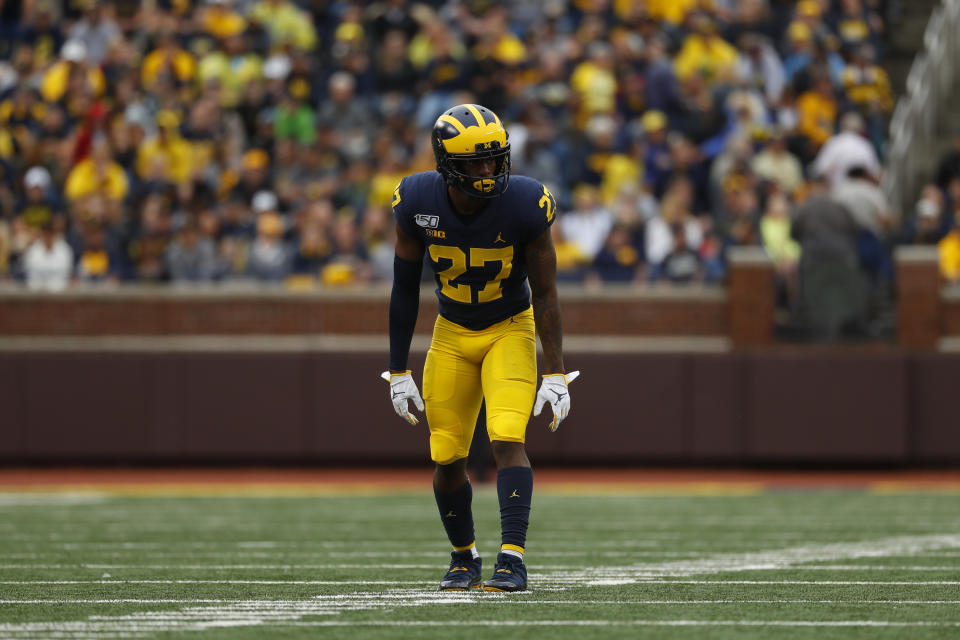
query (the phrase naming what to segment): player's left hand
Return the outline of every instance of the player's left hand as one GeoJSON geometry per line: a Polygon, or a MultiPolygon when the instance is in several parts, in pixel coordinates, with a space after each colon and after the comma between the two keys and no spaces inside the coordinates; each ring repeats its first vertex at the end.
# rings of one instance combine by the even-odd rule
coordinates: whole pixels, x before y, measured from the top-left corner
{"type": "Polygon", "coordinates": [[[556,431],[560,423],[568,414],[570,410],[570,400],[568,385],[580,375],[580,371],[575,371],[565,374],[548,374],[543,376],[541,386],[537,394],[533,415],[539,416],[544,404],[550,404],[554,415],[552,422],[548,425],[548,429],[552,432],[556,431]]]}
{"type": "Polygon", "coordinates": [[[397,414],[412,425],[418,424],[419,420],[408,409],[408,400],[412,400],[418,410],[424,411],[424,404],[410,370],[400,374],[393,374],[389,371],[385,371],[381,374],[382,378],[390,383],[390,390],[391,400],[397,414]]]}

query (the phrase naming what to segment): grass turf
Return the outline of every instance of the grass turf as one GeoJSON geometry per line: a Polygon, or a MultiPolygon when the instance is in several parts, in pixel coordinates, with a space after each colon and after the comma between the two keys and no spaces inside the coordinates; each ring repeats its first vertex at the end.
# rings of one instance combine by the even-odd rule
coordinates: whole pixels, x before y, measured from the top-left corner
{"type": "MultiPolygon", "coordinates": [[[[957,495],[930,493],[880,495],[859,491],[780,491],[723,495],[561,495],[542,490],[535,498],[527,552],[531,591],[524,594],[438,594],[435,589],[448,561],[447,546],[428,486],[423,492],[290,497],[125,497],[96,494],[2,494],[0,503],[0,638],[190,637],[195,639],[448,637],[451,633],[501,634],[521,625],[523,637],[780,638],[954,638],[960,635],[960,514],[957,495]]],[[[474,495],[479,546],[490,572],[498,543],[498,517],[494,490],[483,486],[474,495]]]]}

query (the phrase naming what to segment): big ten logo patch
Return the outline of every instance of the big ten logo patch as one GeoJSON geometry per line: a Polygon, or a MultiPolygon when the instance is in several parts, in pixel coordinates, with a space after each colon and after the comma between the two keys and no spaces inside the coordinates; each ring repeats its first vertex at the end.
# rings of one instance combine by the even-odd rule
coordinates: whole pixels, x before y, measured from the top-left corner
{"type": "Polygon", "coordinates": [[[425,234],[429,237],[444,239],[446,238],[444,230],[429,229],[425,229],[425,234]]]}

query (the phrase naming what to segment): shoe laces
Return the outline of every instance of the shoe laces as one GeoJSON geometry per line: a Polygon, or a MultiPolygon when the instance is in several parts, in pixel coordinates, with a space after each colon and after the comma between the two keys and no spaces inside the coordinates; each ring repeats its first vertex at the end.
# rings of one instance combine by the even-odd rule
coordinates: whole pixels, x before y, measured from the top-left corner
{"type": "Polygon", "coordinates": [[[471,552],[459,552],[455,551],[451,553],[451,561],[449,569],[450,572],[455,571],[469,571],[473,558],[471,552]]]}
{"type": "Polygon", "coordinates": [[[498,561],[495,565],[494,570],[494,574],[501,572],[512,574],[517,573],[517,564],[522,565],[522,562],[509,556],[505,555],[498,559],[498,561]]]}

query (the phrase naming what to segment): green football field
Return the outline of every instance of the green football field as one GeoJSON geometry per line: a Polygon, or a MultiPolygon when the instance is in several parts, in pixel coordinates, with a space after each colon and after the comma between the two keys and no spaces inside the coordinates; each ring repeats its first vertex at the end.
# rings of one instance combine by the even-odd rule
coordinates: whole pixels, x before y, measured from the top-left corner
{"type": "MultiPolygon", "coordinates": [[[[280,638],[610,638],[960,638],[960,494],[945,492],[898,494],[826,490],[723,493],[708,495],[603,491],[569,494],[547,488],[536,495],[527,551],[531,590],[523,594],[439,593],[434,589],[450,557],[428,486],[421,492],[245,497],[122,496],[96,493],[0,493],[0,638],[164,638],[229,639],[280,638]]],[[[494,490],[486,485],[476,490],[478,542],[490,572],[498,541],[498,518],[494,490]]]]}

